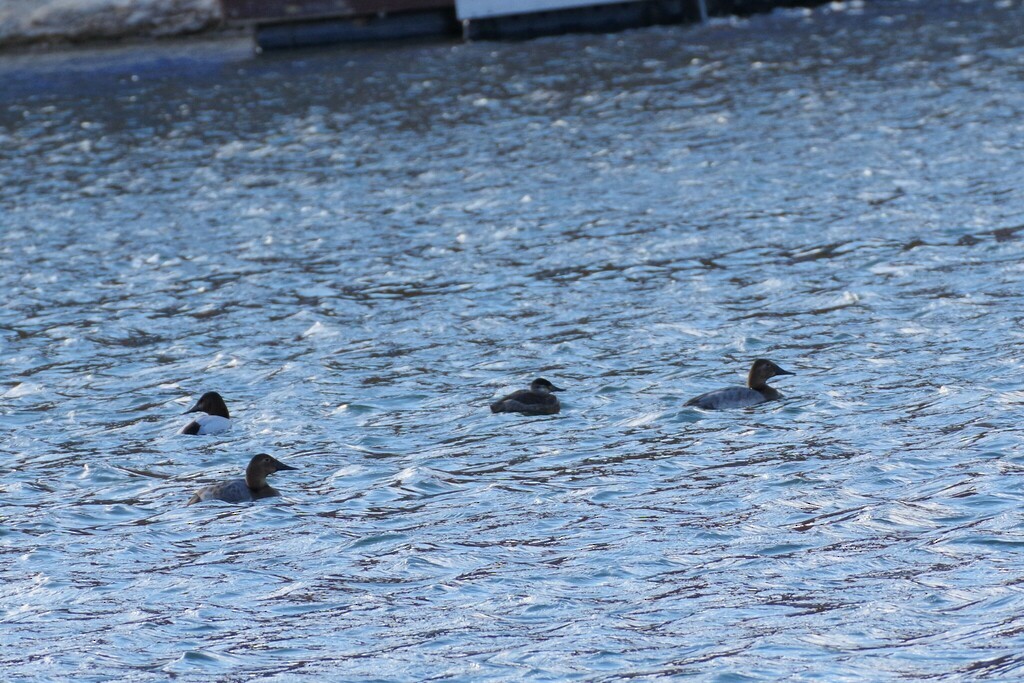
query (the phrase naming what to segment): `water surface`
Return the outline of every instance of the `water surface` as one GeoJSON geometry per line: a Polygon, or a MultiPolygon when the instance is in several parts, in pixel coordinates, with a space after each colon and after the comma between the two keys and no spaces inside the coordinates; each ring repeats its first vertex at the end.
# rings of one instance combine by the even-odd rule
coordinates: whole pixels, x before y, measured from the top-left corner
{"type": "Polygon", "coordinates": [[[0,58],[0,416],[0,615],[0,664],[7,680],[660,680],[1011,680],[1024,671],[1024,535],[1020,518],[1024,279],[1024,81],[1020,2],[877,0],[687,26],[511,43],[428,44],[253,55],[244,43],[196,43],[0,58]],[[687,397],[741,381],[751,360],[764,355],[799,374],[777,381],[786,401],[717,415],[682,407],[687,397]],[[301,469],[274,477],[283,498],[249,505],[182,505],[200,485],[239,474],[252,454],[265,451],[301,469]],[[541,374],[567,389],[561,415],[536,419],[489,414],[487,402],[541,374]],[[225,395],[237,426],[226,437],[176,437],[190,402],[209,389],[225,395]]]}

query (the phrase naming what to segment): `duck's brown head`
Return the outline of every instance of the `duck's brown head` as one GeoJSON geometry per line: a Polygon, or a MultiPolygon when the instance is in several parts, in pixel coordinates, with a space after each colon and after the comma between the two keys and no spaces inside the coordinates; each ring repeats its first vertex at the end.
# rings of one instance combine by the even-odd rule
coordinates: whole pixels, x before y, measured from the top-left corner
{"type": "Polygon", "coordinates": [[[767,384],[767,380],[775,376],[782,375],[793,375],[794,373],[783,369],[769,359],[757,359],[753,363],[749,372],[747,381],[748,387],[755,390],[763,388],[767,384]]]}
{"type": "Polygon", "coordinates": [[[295,470],[296,468],[285,464],[274,458],[268,454],[258,454],[251,459],[246,471],[246,484],[252,489],[260,489],[266,486],[266,480],[269,475],[282,470],[295,470]]]}

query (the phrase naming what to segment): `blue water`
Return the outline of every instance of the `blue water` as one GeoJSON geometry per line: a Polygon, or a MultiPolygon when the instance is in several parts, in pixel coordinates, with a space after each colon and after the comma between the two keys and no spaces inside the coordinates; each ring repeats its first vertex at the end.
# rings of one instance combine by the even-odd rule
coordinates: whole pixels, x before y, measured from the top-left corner
{"type": "Polygon", "coordinates": [[[9,681],[647,680],[692,678],[705,681],[1014,680],[1024,676],[1024,546],[1021,512],[1024,321],[1024,35],[1019,1],[876,0],[686,26],[515,43],[427,44],[252,56],[243,42],[204,42],[0,57],[0,454],[0,669],[9,681]],[[799,374],[776,381],[786,400],[724,414],[683,408],[692,395],[742,381],[751,359],[764,356],[799,374]],[[258,451],[300,468],[271,479],[284,496],[247,505],[183,505],[198,487],[239,474],[258,451]],[[487,403],[541,375],[566,388],[560,416],[491,415],[487,403]],[[191,402],[210,389],[225,395],[236,427],[224,437],[177,437],[191,402]]]}

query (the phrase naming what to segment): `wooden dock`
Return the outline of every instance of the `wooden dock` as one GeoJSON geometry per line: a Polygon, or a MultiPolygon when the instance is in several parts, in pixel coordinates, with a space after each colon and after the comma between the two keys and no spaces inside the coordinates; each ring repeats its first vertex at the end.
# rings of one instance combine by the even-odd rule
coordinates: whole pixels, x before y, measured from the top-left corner
{"type": "Polygon", "coordinates": [[[466,39],[520,39],[572,32],[607,32],[650,25],[699,21],[709,15],[747,14],[776,8],[822,4],[825,0],[221,0],[223,14],[228,24],[252,27],[259,48],[267,49],[350,42],[370,42],[428,37],[462,37],[466,39]]]}

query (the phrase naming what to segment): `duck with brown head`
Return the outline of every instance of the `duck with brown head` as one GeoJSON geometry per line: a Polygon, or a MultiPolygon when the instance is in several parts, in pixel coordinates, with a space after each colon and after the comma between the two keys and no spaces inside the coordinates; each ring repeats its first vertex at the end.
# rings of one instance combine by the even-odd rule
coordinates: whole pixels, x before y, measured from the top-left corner
{"type": "Polygon", "coordinates": [[[285,470],[294,470],[298,468],[287,465],[267,454],[258,454],[252,458],[247,468],[244,479],[231,480],[212,485],[199,490],[192,496],[187,505],[210,500],[218,500],[231,503],[240,503],[280,495],[278,491],[267,484],[267,477],[275,472],[285,470]]]}
{"type": "Polygon", "coordinates": [[[775,389],[767,384],[767,380],[775,376],[796,374],[780,367],[769,359],[757,359],[753,363],[748,374],[747,387],[730,387],[717,390],[706,393],[689,400],[685,405],[697,407],[708,410],[713,410],[748,407],[768,401],[779,399],[782,395],[775,389]]]}

